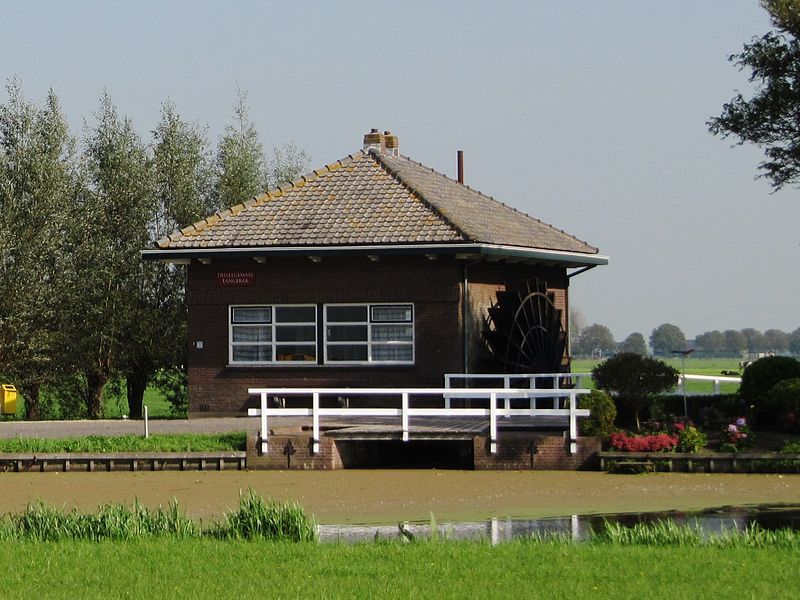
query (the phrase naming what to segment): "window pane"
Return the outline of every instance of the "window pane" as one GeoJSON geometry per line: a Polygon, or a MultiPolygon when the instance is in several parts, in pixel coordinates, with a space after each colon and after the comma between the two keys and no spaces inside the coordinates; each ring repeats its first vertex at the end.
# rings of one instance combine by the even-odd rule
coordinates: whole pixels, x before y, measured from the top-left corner
{"type": "Polygon", "coordinates": [[[272,355],[271,350],[271,346],[267,345],[266,346],[246,345],[238,346],[233,346],[233,362],[266,362],[271,361],[272,355]]]}
{"type": "Polygon", "coordinates": [[[235,325],[232,332],[234,342],[268,342],[272,340],[272,333],[271,326],[243,326],[235,325]]]}
{"type": "Polygon", "coordinates": [[[372,326],[372,341],[396,341],[409,342],[413,340],[413,326],[400,324],[394,325],[377,324],[372,326]]]}
{"type": "Polygon", "coordinates": [[[372,306],[372,322],[410,322],[412,319],[412,309],[410,305],[396,305],[392,306],[372,306]]]}
{"type": "Polygon", "coordinates": [[[326,337],[327,341],[367,341],[367,325],[329,325],[326,329],[326,337]]]}
{"type": "Polygon", "coordinates": [[[290,325],[275,325],[275,333],[276,341],[280,342],[285,341],[316,341],[316,326],[290,325]]]}
{"type": "Polygon", "coordinates": [[[234,323],[271,323],[271,307],[236,307],[238,308],[233,308],[232,321],[234,323]]]}
{"type": "Polygon", "coordinates": [[[283,323],[291,322],[296,323],[311,322],[315,322],[316,318],[316,307],[312,306],[293,307],[279,306],[275,306],[275,318],[276,322],[283,323]]]}
{"type": "Polygon", "coordinates": [[[365,304],[361,306],[330,306],[326,307],[327,322],[367,322],[367,308],[365,304]]]}
{"type": "Polygon", "coordinates": [[[372,345],[372,360],[376,362],[389,361],[396,361],[411,362],[413,359],[413,346],[406,344],[400,345],[372,345]]]}
{"type": "Polygon", "coordinates": [[[364,344],[354,345],[335,345],[327,347],[327,355],[328,361],[352,361],[367,362],[367,346],[364,344]]]}
{"type": "Polygon", "coordinates": [[[285,344],[276,344],[276,361],[316,361],[316,349],[315,345],[294,344],[295,345],[285,344]]]}

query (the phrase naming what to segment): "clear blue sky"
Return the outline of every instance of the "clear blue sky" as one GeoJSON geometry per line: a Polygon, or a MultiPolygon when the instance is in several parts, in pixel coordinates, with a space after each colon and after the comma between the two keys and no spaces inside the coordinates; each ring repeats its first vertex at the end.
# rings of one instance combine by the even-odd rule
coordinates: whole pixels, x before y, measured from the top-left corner
{"type": "Polygon", "coordinates": [[[452,176],[457,148],[465,151],[467,184],[598,246],[612,262],[574,279],[572,300],[589,321],[607,324],[619,339],[636,330],[648,335],[661,322],[674,322],[690,336],[712,328],[775,327],[790,331],[800,326],[800,196],[795,188],[772,194],[766,181],[754,179],[761,152],[751,147],[734,148],[707,133],[705,123],[737,89],[748,90],[747,77],[725,60],[752,36],[768,31],[769,23],[757,0],[478,2],[368,2],[3,2],[0,6],[0,78],[20,77],[28,97],[39,99],[53,86],[76,132],[95,109],[104,88],[144,135],[155,127],[161,102],[170,97],[185,118],[207,124],[213,141],[231,120],[236,85],[248,91],[251,114],[267,147],[292,140],[311,155],[313,168],[360,149],[362,134],[370,128],[390,129],[400,137],[400,152],[452,176]]]}

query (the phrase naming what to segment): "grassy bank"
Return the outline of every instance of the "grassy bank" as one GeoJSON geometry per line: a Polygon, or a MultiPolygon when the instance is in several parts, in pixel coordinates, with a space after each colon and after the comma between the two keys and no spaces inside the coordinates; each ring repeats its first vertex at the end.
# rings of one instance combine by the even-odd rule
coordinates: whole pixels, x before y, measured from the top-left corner
{"type": "Polygon", "coordinates": [[[350,598],[399,597],[580,598],[584,597],[701,598],[795,598],[800,588],[795,574],[800,566],[800,553],[776,548],[738,548],[664,547],[514,542],[494,547],[484,543],[462,543],[384,544],[351,546],[275,543],[161,540],[130,543],[119,542],[7,543],[0,545],[0,559],[9,567],[0,579],[0,596],[7,598],[94,598],[125,597],[160,598],[191,597],[205,598],[282,597],[350,598]]]}
{"type": "Polygon", "coordinates": [[[109,436],[92,436],[58,439],[30,438],[18,438],[0,439],[0,452],[19,453],[33,452],[38,453],[83,452],[170,452],[237,451],[246,450],[246,432],[219,434],[153,434],[147,438],[135,435],[109,436]]]}

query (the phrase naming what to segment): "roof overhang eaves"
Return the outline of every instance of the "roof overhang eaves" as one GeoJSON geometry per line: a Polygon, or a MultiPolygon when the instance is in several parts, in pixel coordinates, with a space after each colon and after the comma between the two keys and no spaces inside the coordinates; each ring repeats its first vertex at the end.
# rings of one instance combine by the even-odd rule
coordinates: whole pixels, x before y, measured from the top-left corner
{"type": "Polygon", "coordinates": [[[323,246],[255,247],[229,248],[186,248],[145,250],[141,252],[142,259],[170,262],[182,262],[190,259],[235,258],[305,256],[414,255],[436,255],[467,254],[489,256],[497,258],[514,258],[525,259],[537,262],[558,264],[570,268],[604,265],[608,264],[608,257],[597,254],[550,250],[469,242],[463,243],[431,244],[390,244],[323,246]]]}

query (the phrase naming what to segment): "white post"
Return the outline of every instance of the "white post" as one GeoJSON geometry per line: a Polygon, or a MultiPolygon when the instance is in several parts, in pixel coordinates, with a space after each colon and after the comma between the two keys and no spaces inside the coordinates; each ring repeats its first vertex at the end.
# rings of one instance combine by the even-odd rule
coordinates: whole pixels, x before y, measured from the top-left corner
{"type": "Polygon", "coordinates": [[[570,454],[575,454],[577,451],[577,422],[576,418],[577,400],[577,395],[574,391],[570,392],[569,402],[570,406],[569,411],[569,423],[570,445],[570,454]]]}
{"type": "Polygon", "coordinates": [[[317,391],[313,393],[312,408],[312,433],[313,437],[312,446],[312,453],[317,455],[320,451],[320,432],[319,413],[320,395],[317,391]]]}
{"type": "Polygon", "coordinates": [[[570,520],[570,524],[571,538],[575,541],[580,541],[580,523],[578,515],[572,514],[570,520]]]}
{"type": "Polygon", "coordinates": [[[492,518],[490,521],[490,545],[495,546],[500,543],[500,531],[499,520],[496,518],[492,518]]]}
{"type": "Polygon", "coordinates": [[[720,381],[719,379],[715,379],[714,382],[714,393],[715,395],[719,395],[720,393],[720,381]]]}
{"type": "Polygon", "coordinates": [[[149,438],[149,431],[148,408],[145,404],[144,407],[144,436],[146,439],[149,438]]]}
{"type": "MultiPolygon", "coordinates": [[[[553,390],[560,390],[560,385],[559,376],[555,374],[554,378],[554,383],[553,390]]],[[[559,399],[558,395],[553,395],[553,409],[559,409],[560,407],[559,399]]]]}
{"type": "MultiPolygon", "coordinates": [[[[536,389],[536,376],[532,374],[529,378],[529,389],[536,389]]],[[[529,398],[530,409],[533,413],[536,401],[534,397],[529,398]]]]}
{"type": "MultiPolygon", "coordinates": [[[[444,401],[445,409],[451,409],[451,400],[449,394],[444,394],[444,401]]],[[[445,388],[451,388],[451,374],[445,374],[445,388]]]]}
{"type": "Polygon", "coordinates": [[[261,428],[260,432],[261,444],[261,454],[268,454],[268,435],[267,412],[267,392],[261,392],[261,428]]]}
{"type": "Polygon", "coordinates": [[[490,393],[490,453],[494,455],[497,451],[497,405],[496,407],[497,396],[495,392],[490,393]]]}
{"type": "Polygon", "coordinates": [[[406,392],[402,392],[402,407],[401,411],[402,427],[402,441],[405,442],[409,441],[409,419],[408,415],[409,403],[409,394],[406,392]]]}

